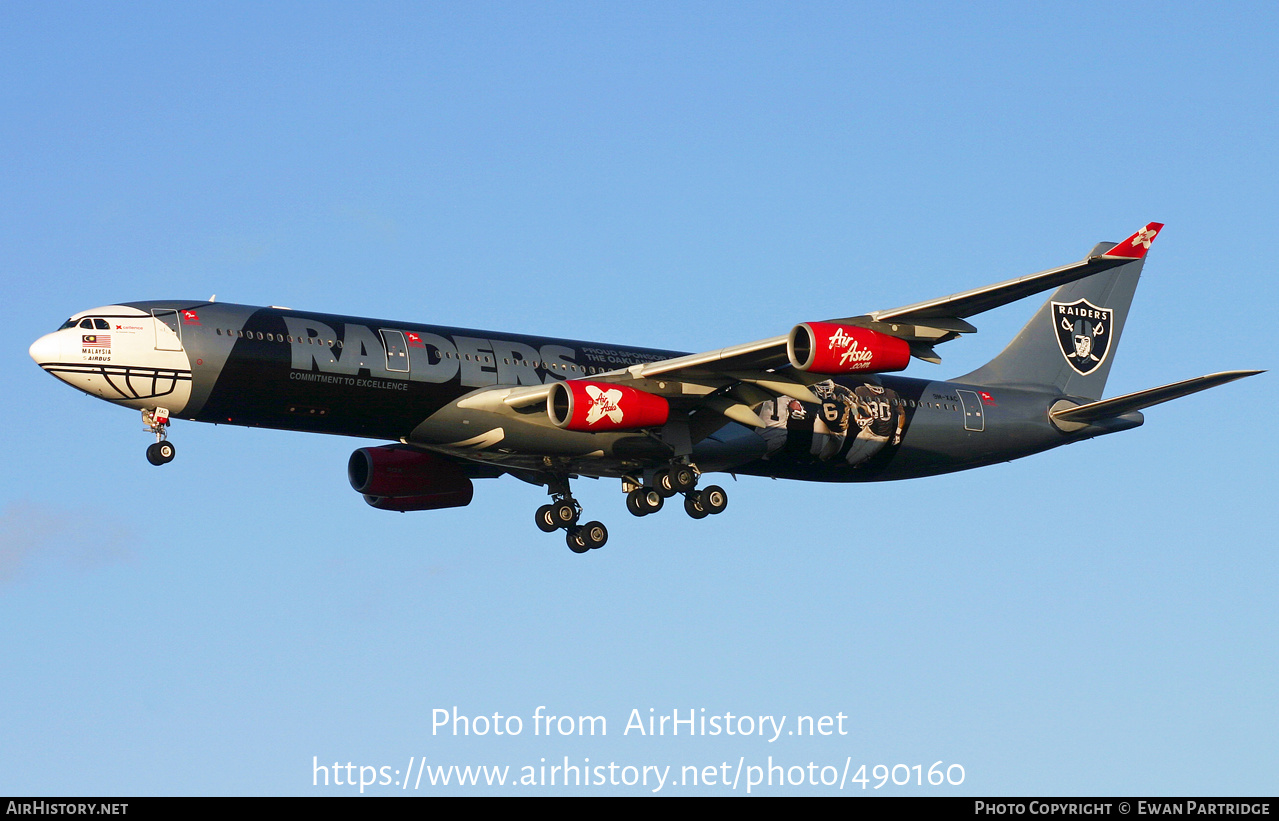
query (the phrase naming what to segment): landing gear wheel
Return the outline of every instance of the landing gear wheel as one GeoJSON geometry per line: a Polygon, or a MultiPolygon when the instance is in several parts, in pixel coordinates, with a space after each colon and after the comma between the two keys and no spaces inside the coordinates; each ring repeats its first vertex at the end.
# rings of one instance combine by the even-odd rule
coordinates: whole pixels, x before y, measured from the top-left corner
{"type": "Polygon", "coordinates": [[[592,521],[581,527],[578,532],[577,538],[590,549],[597,549],[603,546],[607,542],[608,534],[606,527],[600,522],[596,521],[592,521]]]}
{"type": "Polygon", "coordinates": [[[726,492],[720,486],[710,485],[698,494],[698,505],[709,514],[717,514],[722,512],[727,508],[728,500],[726,492]]]}
{"type": "Polygon", "coordinates": [[[698,474],[692,467],[685,465],[678,465],[669,470],[669,482],[676,492],[689,492],[694,490],[697,482],[698,474]]]}
{"type": "Polygon", "coordinates": [[[146,456],[148,460],[152,465],[159,466],[167,463],[173,460],[176,454],[176,450],[172,443],[165,441],[159,441],[147,447],[146,456]]]}
{"type": "Polygon", "coordinates": [[[671,498],[678,492],[674,484],[671,471],[663,469],[657,472],[654,476],[654,489],[664,498],[671,498]]]}
{"type": "Polygon", "coordinates": [[[566,532],[566,541],[569,548],[572,552],[579,554],[588,552],[591,548],[584,540],[582,532],[585,528],[580,528],[576,526],[570,526],[566,532]]]}
{"type": "Polygon", "coordinates": [[[571,500],[562,500],[551,505],[551,516],[557,527],[571,528],[577,521],[579,514],[577,506],[571,500]]]}
{"type": "Polygon", "coordinates": [[[627,497],[627,508],[633,515],[642,516],[657,512],[662,508],[665,500],[662,494],[654,488],[648,487],[642,487],[631,491],[627,497]]]}
{"type": "Polygon", "coordinates": [[[628,512],[637,517],[642,517],[648,512],[642,498],[644,491],[643,489],[635,489],[628,493],[626,497],[626,505],[628,512]]]}
{"type": "Polygon", "coordinates": [[[559,528],[559,525],[554,518],[553,507],[551,504],[546,504],[539,507],[535,514],[535,520],[539,529],[547,533],[553,532],[559,528]]]}
{"type": "Polygon", "coordinates": [[[698,500],[699,494],[693,493],[689,493],[685,495],[684,503],[684,507],[687,514],[694,519],[702,519],[710,514],[702,508],[698,500]]]}

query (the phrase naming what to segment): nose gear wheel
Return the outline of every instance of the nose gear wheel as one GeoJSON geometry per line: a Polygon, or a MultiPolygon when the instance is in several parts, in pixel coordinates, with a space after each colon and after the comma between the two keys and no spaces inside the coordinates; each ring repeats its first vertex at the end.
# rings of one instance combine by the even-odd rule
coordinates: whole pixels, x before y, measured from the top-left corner
{"type": "Polygon", "coordinates": [[[176,448],[172,443],[167,441],[167,428],[170,424],[167,410],[160,408],[142,410],[142,418],[145,425],[156,436],[156,442],[148,447],[146,451],[146,458],[153,466],[159,466],[172,461],[176,454],[176,448]]]}
{"type": "Polygon", "coordinates": [[[152,465],[159,466],[172,461],[176,454],[175,446],[166,440],[149,445],[146,451],[146,456],[148,460],[152,465]]]}

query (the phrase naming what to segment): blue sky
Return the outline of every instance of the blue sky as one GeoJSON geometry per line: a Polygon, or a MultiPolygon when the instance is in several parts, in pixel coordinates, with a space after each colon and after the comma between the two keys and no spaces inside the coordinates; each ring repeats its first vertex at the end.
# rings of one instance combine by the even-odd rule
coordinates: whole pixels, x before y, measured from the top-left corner
{"type": "MultiPolygon", "coordinates": [[[[1267,332],[1274,306],[1276,10],[1269,4],[728,4],[4,4],[0,9],[0,269],[10,318],[1,329],[8,467],[0,482],[0,794],[354,794],[358,787],[313,787],[313,761],[405,769],[411,757],[442,765],[665,765],[850,766],[962,764],[962,786],[886,786],[866,794],[1273,794],[1276,658],[1274,375],[1268,374],[1149,410],[1142,429],[971,473],[868,487],[726,479],[727,513],[698,523],[677,512],[632,519],[614,482],[578,481],[578,498],[611,529],[609,546],[581,558],[532,526],[541,491],[508,478],[481,483],[469,508],[397,516],[368,508],[345,482],[345,459],[361,440],[175,422],[176,462],[153,469],[137,415],[67,389],[31,363],[26,346],[77,310],[131,299],[202,298],[697,351],[784,333],[796,322],[901,305],[1063,264],[1154,219],[1168,224],[1151,253],[1107,391],[1112,395],[1225,369],[1275,367],[1267,332]],[[623,732],[632,710],[847,717],[848,734],[825,737],[643,737],[623,732]],[[433,735],[434,709],[521,716],[520,736],[433,735]],[[534,737],[532,715],[604,715],[606,737],[534,737]]],[[[1034,298],[979,318],[980,333],[943,348],[943,365],[913,364],[911,376],[961,375],[993,356],[1040,304],[1034,298]]],[[[373,787],[369,794],[476,794],[490,789],[373,787]]],[[[772,786],[755,792],[830,794],[832,787],[772,786]]],[[[644,786],[589,786],[581,794],[645,793],[644,786]]],[[[664,793],[719,794],[730,788],[666,786],[664,793]]],[[[491,792],[557,794],[564,788],[507,786],[491,792]]]]}

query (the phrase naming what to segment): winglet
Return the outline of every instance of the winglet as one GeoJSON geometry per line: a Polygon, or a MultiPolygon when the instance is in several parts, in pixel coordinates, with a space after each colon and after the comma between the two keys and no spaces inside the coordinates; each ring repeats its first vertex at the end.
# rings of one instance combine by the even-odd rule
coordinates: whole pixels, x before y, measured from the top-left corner
{"type": "Polygon", "coordinates": [[[1162,223],[1150,222],[1137,232],[1102,255],[1103,257],[1133,259],[1141,259],[1145,256],[1153,241],[1164,226],[1162,223]]]}

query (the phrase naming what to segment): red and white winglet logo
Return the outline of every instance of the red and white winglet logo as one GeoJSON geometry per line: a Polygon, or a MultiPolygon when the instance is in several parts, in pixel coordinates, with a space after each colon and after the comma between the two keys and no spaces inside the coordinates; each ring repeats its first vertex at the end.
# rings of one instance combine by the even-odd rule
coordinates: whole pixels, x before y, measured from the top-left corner
{"type": "Polygon", "coordinates": [[[1149,225],[1135,234],[1131,240],[1131,243],[1134,247],[1140,244],[1146,249],[1149,249],[1153,240],[1158,233],[1158,230],[1153,230],[1149,225]]]}
{"type": "Polygon", "coordinates": [[[1143,258],[1154,240],[1164,226],[1160,223],[1152,222],[1146,225],[1128,238],[1103,254],[1104,257],[1132,259],[1139,259],[1143,258]]]}
{"type": "Polygon", "coordinates": [[[606,417],[615,425],[620,424],[623,418],[623,413],[618,404],[622,397],[622,391],[614,388],[605,389],[592,384],[584,385],[587,394],[593,403],[587,412],[586,421],[587,425],[594,425],[606,417]]]}

